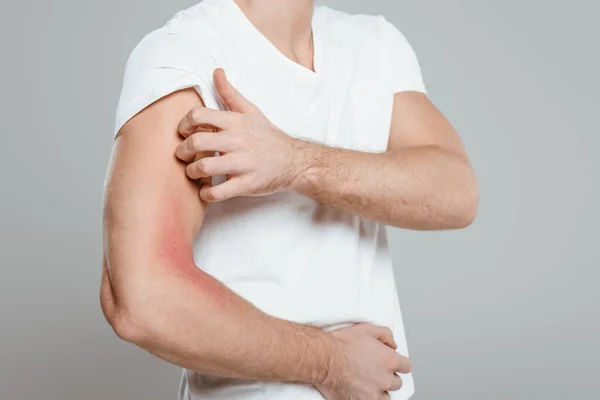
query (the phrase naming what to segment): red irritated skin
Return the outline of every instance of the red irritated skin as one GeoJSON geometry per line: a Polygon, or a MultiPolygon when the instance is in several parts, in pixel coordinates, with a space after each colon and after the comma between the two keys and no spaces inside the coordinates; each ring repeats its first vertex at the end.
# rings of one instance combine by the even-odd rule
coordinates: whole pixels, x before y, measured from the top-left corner
{"type": "Polygon", "coordinates": [[[163,221],[157,225],[157,229],[162,230],[154,236],[159,239],[155,247],[157,250],[157,259],[162,261],[171,268],[177,271],[177,274],[190,282],[194,282],[198,287],[209,299],[214,300],[216,304],[224,304],[230,296],[230,291],[223,286],[224,285],[207,273],[201,270],[194,262],[193,249],[192,242],[196,232],[186,232],[185,228],[181,226],[181,220],[183,212],[180,202],[176,196],[172,196],[165,204],[170,204],[170,207],[164,209],[158,221],[163,221]]]}
{"type": "Polygon", "coordinates": [[[361,395],[367,387],[370,396],[400,386],[393,369],[405,372],[406,360],[386,344],[394,340],[390,329],[364,324],[330,333],[267,315],[195,265],[193,253],[193,241],[202,224],[205,206],[198,198],[198,187],[187,178],[184,165],[178,162],[174,154],[180,139],[176,129],[178,123],[189,110],[200,105],[198,94],[191,89],[178,92],[152,104],[134,117],[122,128],[115,142],[106,184],[103,217],[103,235],[105,263],[102,280],[101,301],[104,315],[118,336],[173,364],[208,375],[267,381],[301,382],[318,385],[320,390],[327,391],[327,399],[368,398],[361,395]]]}

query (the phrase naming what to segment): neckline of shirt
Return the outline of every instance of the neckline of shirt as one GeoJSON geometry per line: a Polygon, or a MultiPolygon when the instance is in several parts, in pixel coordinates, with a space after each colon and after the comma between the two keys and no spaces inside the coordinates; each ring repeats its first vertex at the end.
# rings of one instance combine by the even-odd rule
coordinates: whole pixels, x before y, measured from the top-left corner
{"type": "Polygon", "coordinates": [[[312,25],[313,47],[313,63],[314,71],[294,61],[282,53],[248,18],[234,0],[222,0],[227,6],[231,14],[235,19],[234,23],[237,29],[242,29],[245,34],[239,39],[247,42],[252,46],[259,46],[266,57],[269,57],[288,68],[297,75],[309,80],[318,81],[323,74],[323,63],[321,62],[322,42],[321,33],[317,21],[317,6],[313,12],[312,25]]]}

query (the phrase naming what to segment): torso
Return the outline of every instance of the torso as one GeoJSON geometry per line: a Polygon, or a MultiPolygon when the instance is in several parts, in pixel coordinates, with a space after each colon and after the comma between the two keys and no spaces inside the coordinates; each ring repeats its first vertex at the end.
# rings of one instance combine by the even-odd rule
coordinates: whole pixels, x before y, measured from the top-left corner
{"type": "MultiPolygon", "coordinates": [[[[203,226],[194,246],[195,263],[266,313],[284,319],[331,329],[363,321],[391,327],[398,345],[398,351],[407,356],[403,327],[385,229],[376,222],[327,206],[295,193],[278,193],[264,197],[238,198],[208,206],[203,226]]],[[[207,107],[221,108],[210,84],[213,68],[224,67],[229,78],[241,93],[260,108],[273,123],[290,135],[333,146],[372,152],[386,151],[392,114],[393,94],[378,68],[382,56],[374,43],[359,39],[376,31],[377,17],[351,16],[323,7],[316,7],[313,22],[315,45],[315,72],[295,63],[278,52],[250,23],[232,0],[206,0],[177,15],[163,30],[199,39],[199,46],[208,42],[212,63],[197,72],[208,85],[201,94],[207,107]]],[[[315,389],[307,385],[278,384],[216,378],[185,371],[180,399],[289,399],[300,400],[323,399],[315,389]]],[[[412,393],[412,377],[405,376],[403,390],[392,394],[392,399],[407,399],[412,393]]]]}

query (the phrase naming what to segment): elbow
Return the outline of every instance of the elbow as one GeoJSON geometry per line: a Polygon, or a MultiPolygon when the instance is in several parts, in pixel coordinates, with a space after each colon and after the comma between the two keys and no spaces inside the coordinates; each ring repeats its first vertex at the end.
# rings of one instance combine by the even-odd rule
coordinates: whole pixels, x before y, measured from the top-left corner
{"type": "Polygon", "coordinates": [[[387,222],[391,226],[412,229],[422,231],[455,230],[467,228],[475,221],[478,212],[479,196],[478,187],[476,183],[470,183],[466,185],[457,186],[451,190],[439,190],[436,196],[431,196],[421,204],[421,212],[414,214],[415,218],[408,221],[403,216],[404,204],[397,213],[395,217],[390,218],[392,222],[387,222]]]}
{"type": "Polygon", "coordinates": [[[129,312],[125,310],[118,309],[117,312],[109,316],[105,315],[107,321],[112,328],[115,334],[123,341],[141,346],[145,343],[149,342],[150,335],[150,331],[147,326],[142,321],[140,315],[129,312]]]}
{"type": "Polygon", "coordinates": [[[151,320],[146,314],[151,307],[142,307],[135,302],[127,300],[121,301],[116,301],[112,288],[109,283],[103,282],[101,289],[100,301],[103,314],[106,320],[117,336],[124,341],[138,345],[149,342],[151,330],[150,325],[146,322],[151,320]]]}
{"type": "Polygon", "coordinates": [[[475,220],[478,212],[479,196],[478,184],[474,178],[465,179],[444,189],[440,189],[437,196],[432,197],[426,207],[429,218],[429,222],[424,230],[457,230],[469,227],[475,220]]]}
{"type": "Polygon", "coordinates": [[[147,332],[143,329],[143,325],[139,324],[137,317],[119,310],[117,313],[106,317],[107,321],[112,328],[114,332],[121,340],[135,344],[141,344],[147,336],[147,332]]]}
{"type": "Polygon", "coordinates": [[[469,227],[475,220],[478,212],[479,200],[479,191],[477,182],[474,176],[456,190],[453,200],[448,203],[454,204],[453,211],[451,213],[451,229],[463,229],[469,227]]]}
{"type": "Polygon", "coordinates": [[[478,205],[477,201],[471,201],[463,207],[461,211],[455,218],[455,224],[454,229],[463,229],[469,227],[475,220],[477,215],[478,205]]]}

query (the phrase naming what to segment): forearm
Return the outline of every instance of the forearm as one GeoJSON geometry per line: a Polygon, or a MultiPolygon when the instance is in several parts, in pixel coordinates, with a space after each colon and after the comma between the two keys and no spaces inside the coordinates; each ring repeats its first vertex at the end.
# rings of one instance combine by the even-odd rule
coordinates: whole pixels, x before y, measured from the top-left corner
{"type": "Polygon", "coordinates": [[[279,320],[266,315],[195,265],[193,250],[194,239],[201,228],[206,205],[198,199],[198,186],[186,177],[185,168],[174,156],[176,148],[181,141],[175,127],[182,116],[199,102],[194,89],[176,93],[155,103],[141,112],[122,128],[115,142],[107,177],[103,215],[103,245],[105,264],[101,294],[102,308],[108,321],[119,336],[174,364],[207,374],[254,379],[313,382],[319,382],[328,371],[331,335],[319,330],[279,320]]]}
{"type": "Polygon", "coordinates": [[[474,217],[477,200],[477,190],[476,179],[467,159],[437,146],[412,147],[385,153],[368,153],[328,147],[303,141],[300,146],[298,178],[294,180],[292,189],[326,204],[394,226],[419,230],[459,228],[468,225],[474,217]]]}
{"type": "MultiPolygon", "coordinates": [[[[104,303],[112,303],[112,307],[104,306],[105,312],[114,314],[109,320],[117,332],[124,340],[134,343],[155,355],[176,365],[210,375],[266,380],[319,383],[325,380],[332,350],[332,337],[318,329],[273,318],[266,315],[207,274],[193,266],[179,265],[177,274],[171,274],[165,269],[160,279],[147,278],[136,290],[135,298],[117,308],[114,301],[105,297],[111,296],[112,290],[103,290],[104,303]]],[[[111,287],[107,278],[102,288],[111,287]]]]}
{"type": "Polygon", "coordinates": [[[317,329],[272,318],[261,311],[195,265],[191,239],[198,228],[189,223],[189,207],[184,207],[187,200],[165,190],[146,198],[143,208],[132,193],[122,202],[114,192],[105,210],[105,250],[107,277],[102,286],[111,288],[102,292],[112,295],[105,302],[113,306],[104,307],[107,318],[119,336],[176,365],[210,375],[280,381],[321,382],[327,375],[332,339],[328,334],[317,329]],[[145,224],[143,229],[135,228],[138,224],[145,224]]]}

